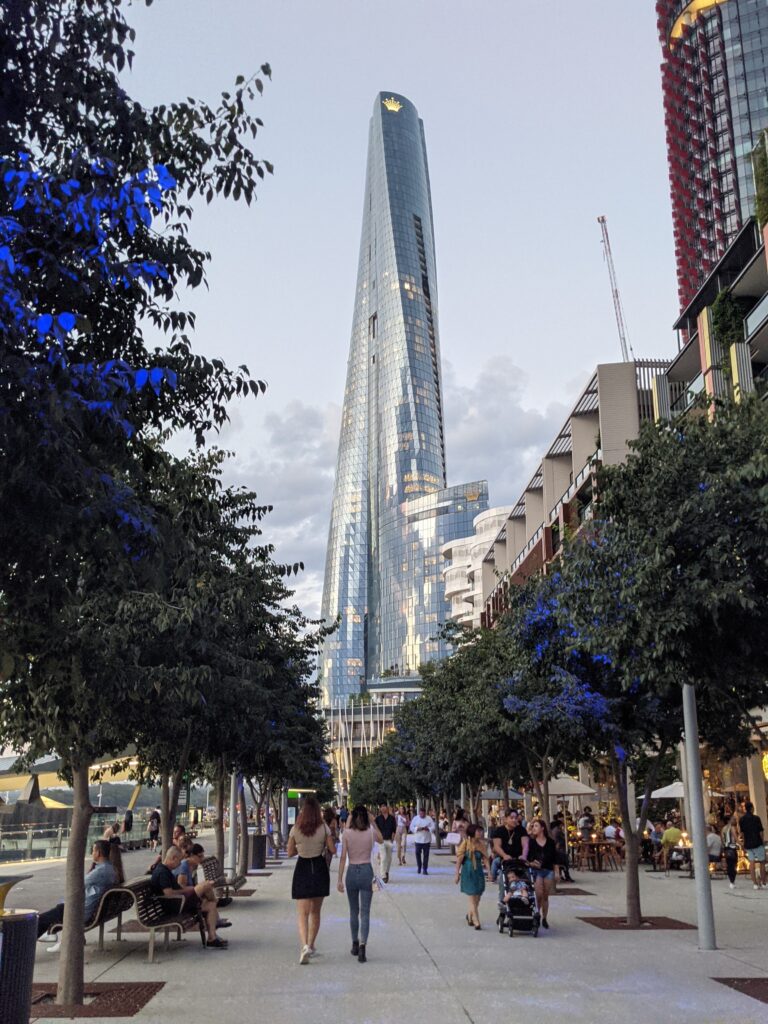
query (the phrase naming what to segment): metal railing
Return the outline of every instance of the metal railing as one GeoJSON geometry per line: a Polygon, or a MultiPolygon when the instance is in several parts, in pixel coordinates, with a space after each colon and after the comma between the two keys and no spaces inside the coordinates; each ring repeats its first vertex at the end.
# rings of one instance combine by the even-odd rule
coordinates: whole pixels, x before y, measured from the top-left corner
{"type": "Polygon", "coordinates": [[[744,320],[744,332],[745,340],[748,340],[751,336],[768,318],[768,292],[750,311],[746,316],[744,320]]]}
{"type": "MultiPolygon", "coordinates": [[[[0,863],[17,861],[56,858],[66,856],[71,829],[65,826],[30,823],[4,828],[0,827],[0,863]]],[[[102,837],[104,830],[104,822],[98,822],[89,827],[87,842],[91,844],[102,837]]]]}
{"type": "Polygon", "coordinates": [[[700,373],[689,383],[683,392],[671,405],[670,410],[673,416],[679,416],[692,406],[698,397],[704,390],[705,383],[703,373],[700,373]]]}
{"type": "Polygon", "coordinates": [[[568,488],[558,500],[550,511],[549,516],[550,521],[556,518],[559,508],[573,499],[582,485],[590,475],[594,464],[602,460],[602,452],[600,448],[597,448],[584,465],[568,488]]]}

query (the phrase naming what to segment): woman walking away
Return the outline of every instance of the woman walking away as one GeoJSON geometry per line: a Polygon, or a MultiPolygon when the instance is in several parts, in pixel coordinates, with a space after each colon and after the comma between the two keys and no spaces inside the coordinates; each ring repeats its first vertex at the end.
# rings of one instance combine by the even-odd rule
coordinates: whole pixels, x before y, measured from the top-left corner
{"type": "Polygon", "coordinates": [[[726,867],[730,889],[735,889],[736,874],[738,861],[739,845],[738,836],[739,838],[738,819],[734,813],[723,829],[722,836],[722,840],[724,848],[726,867]]]}
{"type": "Polygon", "coordinates": [[[297,901],[298,925],[301,948],[299,964],[307,964],[315,952],[315,942],[319,931],[322,902],[330,891],[330,877],[326,851],[332,855],[335,851],[330,830],[323,821],[320,805],[315,796],[309,795],[305,799],[295,824],[289,833],[287,851],[288,857],[298,856],[292,883],[292,898],[297,901]]]}
{"type": "Polygon", "coordinates": [[[479,903],[485,888],[485,872],[491,870],[486,851],[486,843],[481,830],[478,825],[470,824],[466,826],[466,836],[457,848],[455,882],[460,884],[461,892],[468,896],[469,910],[466,916],[466,922],[477,930],[481,930],[479,915],[479,903]]]}
{"type": "Polygon", "coordinates": [[[370,914],[374,877],[371,859],[374,842],[382,842],[381,834],[364,806],[359,804],[354,808],[342,836],[342,846],[338,876],[338,892],[345,892],[344,868],[348,865],[346,875],[346,888],[350,912],[350,925],[352,941],[351,955],[357,956],[359,962],[366,962],[366,948],[369,930],[370,914]]]}
{"type": "Polygon", "coordinates": [[[542,819],[536,819],[531,824],[530,830],[531,834],[528,855],[528,864],[534,879],[534,883],[537,900],[541,916],[541,926],[547,930],[549,926],[547,919],[548,915],[549,899],[554,877],[554,869],[556,858],[556,847],[554,841],[548,834],[547,826],[542,819]]]}
{"type": "Polygon", "coordinates": [[[401,866],[406,865],[406,858],[407,838],[409,831],[410,820],[404,806],[400,806],[397,811],[396,816],[396,830],[395,837],[398,862],[401,866]]]}

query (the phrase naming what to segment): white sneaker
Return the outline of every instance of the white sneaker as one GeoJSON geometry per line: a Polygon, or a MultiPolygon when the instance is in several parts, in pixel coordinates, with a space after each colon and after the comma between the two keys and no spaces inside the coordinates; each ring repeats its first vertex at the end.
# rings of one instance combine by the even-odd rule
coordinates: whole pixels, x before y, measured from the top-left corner
{"type": "Polygon", "coordinates": [[[753,884],[753,888],[756,892],[759,888],[758,884],[753,884]]]}
{"type": "Polygon", "coordinates": [[[304,965],[308,964],[311,956],[310,948],[308,945],[304,945],[301,951],[299,960],[299,964],[304,965]]]}
{"type": "Polygon", "coordinates": [[[61,946],[61,939],[57,935],[55,943],[47,947],[47,952],[52,954],[60,952],[61,946]]]}
{"type": "Polygon", "coordinates": [[[49,932],[44,932],[37,940],[38,942],[43,943],[48,943],[60,941],[60,933],[53,934],[49,932]]]}
{"type": "Polygon", "coordinates": [[[735,883],[731,882],[729,883],[729,887],[732,891],[733,890],[736,888],[735,883]]]}
{"type": "Polygon", "coordinates": [[[314,946],[310,946],[309,949],[309,954],[310,958],[314,958],[318,955],[316,950],[314,946]]]}

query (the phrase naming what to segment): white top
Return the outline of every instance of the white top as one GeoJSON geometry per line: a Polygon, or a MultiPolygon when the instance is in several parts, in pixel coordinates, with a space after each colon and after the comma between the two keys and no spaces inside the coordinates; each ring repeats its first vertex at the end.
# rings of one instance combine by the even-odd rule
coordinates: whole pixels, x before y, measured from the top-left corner
{"type": "Polygon", "coordinates": [[[410,826],[410,832],[414,834],[415,843],[431,843],[432,835],[435,830],[435,823],[431,816],[427,815],[423,817],[417,814],[412,818],[410,826]]]}
{"type": "Polygon", "coordinates": [[[396,817],[396,826],[398,831],[402,831],[406,829],[407,825],[407,820],[405,816],[397,812],[396,817]]]}
{"type": "Polygon", "coordinates": [[[604,830],[604,838],[607,840],[615,839],[617,833],[616,828],[612,825],[607,825],[604,830]]]}
{"type": "Polygon", "coordinates": [[[722,849],[722,844],[721,837],[715,833],[709,832],[706,837],[706,840],[709,856],[720,856],[722,849]]]}

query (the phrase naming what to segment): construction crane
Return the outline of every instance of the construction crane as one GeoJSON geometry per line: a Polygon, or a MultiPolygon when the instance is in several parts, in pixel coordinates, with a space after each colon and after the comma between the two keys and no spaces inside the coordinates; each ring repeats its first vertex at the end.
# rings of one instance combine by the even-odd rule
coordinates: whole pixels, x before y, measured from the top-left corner
{"type": "Polygon", "coordinates": [[[607,219],[604,215],[597,218],[601,227],[603,252],[608,268],[615,314],[621,349],[623,361],[630,362],[630,352],[634,360],[634,354],[628,341],[627,329],[619,290],[617,282],[607,225],[607,219]]]}

